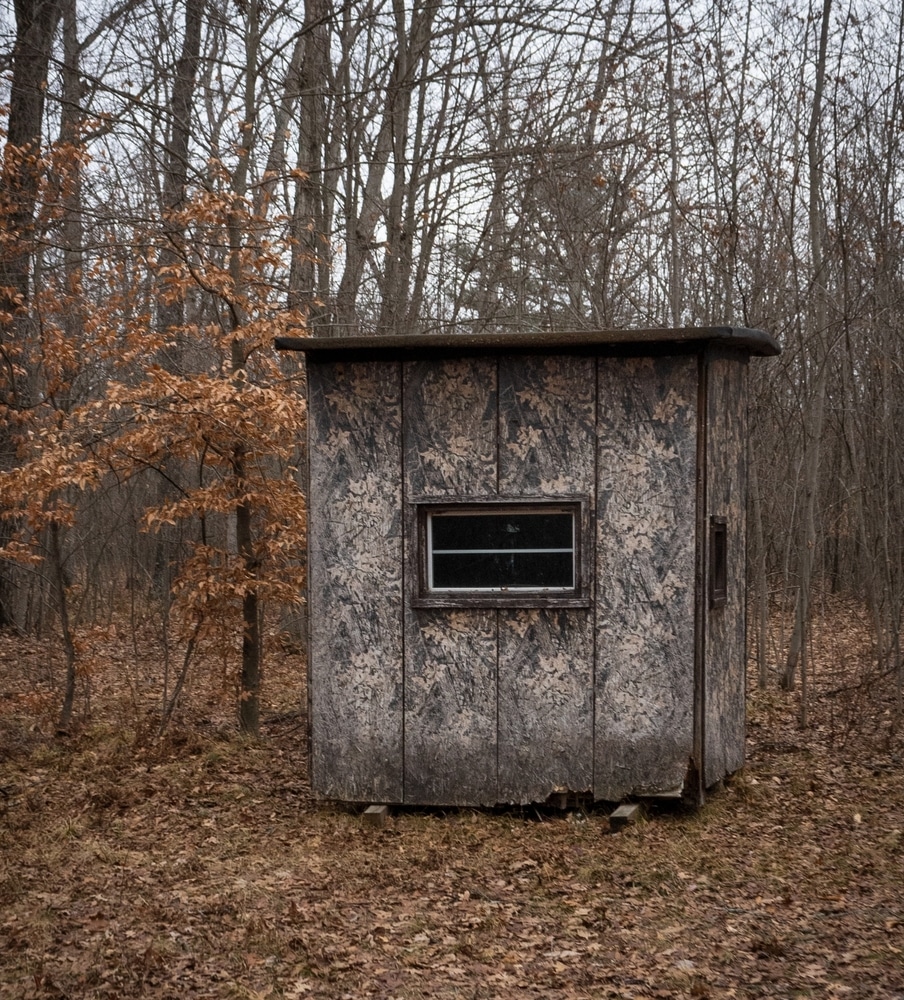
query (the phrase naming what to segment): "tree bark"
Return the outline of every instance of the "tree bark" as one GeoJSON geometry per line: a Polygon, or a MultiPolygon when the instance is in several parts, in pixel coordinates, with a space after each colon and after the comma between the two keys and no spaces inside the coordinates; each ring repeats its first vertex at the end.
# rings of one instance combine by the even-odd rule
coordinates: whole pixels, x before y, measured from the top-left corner
{"type": "MultiPolygon", "coordinates": [[[[200,55],[204,0],[186,0],[183,42],[176,69],[168,111],[168,131],[163,178],[162,209],[165,242],[160,254],[160,264],[164,267],[178,265],[183,256],[184,225],[175,216],[184,207],[188,180],[189,151],[192,134],[193,101],[200,55]]],[[[177,291],[158,303],[157,328],[162,332],[170,331],[180,343],[185,319],[185,302],[183,294],[177,291]]],[[[178,343],[164,351],[163,361],[172,372],[181,368],[180,347],[178,343]]]]}
{"type": "Polygon", "coordinates": [[[66,670],[63,701],[57,727],[58,734],[67,735],[70,729],[74,706],[77,672],[77,656],[70,623],[65,565],[60,537],[60,526],[54,522],[49,528],[51,569],[66,663],[66,670]]]}
{"type": "Polygon", "coordinates": [[[305,314],[311,333],[329,333],[331,328],[331,313],[329,284],[330,258],[326,181],[328,131],[326,97],[329,86],[329,0],[306,0],[298,69],[299,119],[296,194],[292,223],[293,242],[287,306],[305,314]]]}
{"type": "MultiPolygon", "coordinates": [[[[243,120],[241,126],[240,152],[233,178],[233,207],[228,219],[229,267],[233,285],[231,372],[234,382],[240,386],[247,377],[245,370],[247,360],[240,330],[246,321],[243,302],[246,281],[242,261],[247,214],[243,206],[247,192],[249,163],[254,139],[255,104],[260,38],[260,0],[250,0],[247,7],[243,120]]],[[[245,588],[242,600],[242,650],[239,703],[239,720],[242,731],[255,737],[259,734],[260,700],[263,656],[259,593],[256,585],[258,562],[254,551],[253,512],[251,505],[240,499],[236,507],[235,518],[238,555],[246,574],[245,588]]],[[[236,498],[246,494],[246,451],[244,442],[237,440],[233,448],[232,459],[236,498]]]]}
{"type": "Polygon", "coordinates": [[[678,110],[676,104],[676,91],[674,75],[675,49],[673,18],[670,1],[665,0],[666,36],[666,76],[669,160],[669,189],[668,234],[669,247],[668,288],[669,311],[672,327],[681,326],[682,304],[681,256],[680,256],[678,187],[679,181],[679,148],[677,130],[678,110]]]}
{"type": "MultiPolygon", "coordinates": [[[[16,238],[6,242],[0,257],[0,405],[15,410],[28,405],[28,388],[18,371],[23,349],[32,340],[27,310],[30,298],[30,273],[33,256],[33,225],[42,172],[41,162],[42,128],[48,70],[53,39],[60,12],[59,0],[15,0],[16,35],[12,55],[12,72],[6,145],[3,154],[2,192],[8,207],[3,227],[16,238]]],[[[16,574],[7,561],[0,561],[0,627],[16,625],[16,574]]],[[[3,420],[0,424],[0,470],[12,468],[16,462],[16,443],[11,421],[3,420]]],[[[10,522],[3,520],[0,524],[0,547],[10,539],[13,528],[10,522]]]]}
{"type": "MultiPolygon", "coordinates": [[[[807,138],[809,244],[811,257],[810,298],[810,335],[807,346],[811,354],[809,367],[812,380],[804,421],[804,501],[798,545],[798,596],[795,623],[781,684],[784,690],[793,690],[798,664],[804,669],[806,661],[801,659],[801,652],[806,642],[810,616],[810,603],[817,534],[816,528],[819,470],[828,375],[829,335],[824,243],[825,239],[825,221],[821,206],[823,152],[820,127],[826,72],[829,24],[832,0],[823,0],[821,30],[816,62],[814,92],[807,138]]],[[[803,696],[801,710],[801,723],[806,724],[807,706],[803,696]]]]}

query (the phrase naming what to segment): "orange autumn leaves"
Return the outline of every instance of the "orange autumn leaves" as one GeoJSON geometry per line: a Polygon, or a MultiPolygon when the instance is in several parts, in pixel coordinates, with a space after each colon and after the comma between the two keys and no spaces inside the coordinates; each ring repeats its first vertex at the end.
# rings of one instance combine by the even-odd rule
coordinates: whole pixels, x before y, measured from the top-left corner
{"type": "Polygon", "coordinates": [[[136,233],[134,249],[116,249],[116,261],[60,275],[33,298],[22,328],[31,333],[16,342],[3,417],[17,449],[14,466],[0,472],[0,517],[8,523],[0,558],[31,566],[48,556],[47,530],[61,530],[77,540],[91,499],[113,492],[130,496],[129,512],[143,531],[156,532],[167,526],[180,527],[180,555],[167,570],[167,580],[186,634],[195,634],[199,620],[221,626],[230,619],[241,633],[240,606],[248,594],[282,605],[297,603],[302,589],[305,506],[298,475],[299,445],[305,416],[300,369],[276,356],[272,340],[298,325],[298,318],[279,308],[279,248],[261,245],[236,255],[245,270],[224,268],[207,199],[200,196],[195,228],[186,227],[181,251],[185,267],[160,269],[153,234],[136,233]],[[186,302],[184,323],[158,330],[156,303],[175,296],[186,302]],[[250,520],[251,536],[236,544],[234,521],[239,510],[250,520]]]}

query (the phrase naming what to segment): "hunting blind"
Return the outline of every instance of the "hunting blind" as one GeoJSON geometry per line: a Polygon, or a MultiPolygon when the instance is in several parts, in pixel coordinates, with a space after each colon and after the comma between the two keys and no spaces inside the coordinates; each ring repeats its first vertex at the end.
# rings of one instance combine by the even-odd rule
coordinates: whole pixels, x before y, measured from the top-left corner
{"type": "Polygon", "coordinates": [[[779,353],[775,341],[760,330],[718,328],[530,334],[281,339],[278,346],[306,354],[308,389],[308,587],[311,778],[315,795],[344,801],[456,806],[540,802],[567,792],[609,801],[684,792],[701,801],[704,790],[743,764],[745,732],[745,533],[748,359],[779,353]]]}

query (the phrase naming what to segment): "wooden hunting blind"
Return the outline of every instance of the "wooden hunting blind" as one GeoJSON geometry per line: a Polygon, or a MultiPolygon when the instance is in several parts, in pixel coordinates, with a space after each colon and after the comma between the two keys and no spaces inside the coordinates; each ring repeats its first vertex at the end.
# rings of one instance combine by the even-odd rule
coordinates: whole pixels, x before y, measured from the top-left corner
{"type": "Polygon", "coordinates": [[[745,732],[745,529],[748,358],[779,353],[775,341],[760,330],[720,328],[534,334],[282,339],[279,347],[306,352],[308,385],[309,513],[308,585],[311,776],[315,794],[336,800],[449,806],[539,802],[567,790],[614,802],[630,796],[688,793],[695,796],[743,764],[745,732]]]}

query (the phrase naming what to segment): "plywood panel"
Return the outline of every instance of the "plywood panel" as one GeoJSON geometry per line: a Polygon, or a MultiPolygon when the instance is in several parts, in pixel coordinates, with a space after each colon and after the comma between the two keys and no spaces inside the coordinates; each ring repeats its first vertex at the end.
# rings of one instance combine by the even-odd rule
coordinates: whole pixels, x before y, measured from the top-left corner
{"type": "MultiPolygon", "coordinates": [[[[407,607],[405,622],[405,801],[416,804],[492,804],[498,801],[496,752],[497,732],[497,627],[495,610],[430,610],[407,607]]],[[[405,364],[405,477],[407,498],[411,501],[428,497],[491,497],[497,493],[497,405],[496,360],[489,358],[405,364]]]]}
{"type": "Polygon", "coordinates": [[[401,371],[397,362],[370,364],[312,364],[308,367],[310,456],[309,583],[312,762],[312,787],[318,795],[352,801],[401,802],[403,770],[402,731],[403,696],[402,611],[401,371]]]}
{"type": "Polygon", "coordinates": [[[695,494],[698,362],[695,356],[656,358],[600,358],[598,364],[598,522],[596,647],[597,651],[594,792],[597,798],[617,800],[628,794],[665,791],[683,784],[693,744],[695,494]]]}
{"type": "MultiPolygon", "coordinates": [[[[499,611],[499,793],[502,801],[525,802],[545,800],[555,789],[590,790],[592,782],[593,736],[593,618],[590,609],[527,609],[499,611]]],[[[592,358],[563,356],[521,357],[500,359],[500,492],[509,496],[559,497],[580,495],[589,498],[594,494],[596,365],[592,358]]],[[[583,553],[592,563],[593,552],[583,553]]]]}
{"type": "MultiPolygon", "coordinates": [[[[746,358],[712,360],[708,372],[707,516],[725,516],[727,532],[727,601],[723,607],[707,608],[704,717],[704,782],[708,786],[740,768],[744,761],[745,735],[745,688],[746,666],[745,617],[747,454],[747,375],[746,358]]],[[[708,596],[710,559],[707,554],[706,564],[708,596]]]]}
{"type": "Polygon", "coordinates": [[[588,609],[524,609],[499,613],[499,801],[522,803],[544,801],[555,790],[590,791],[592,785],[593,651],[592,612],[588,609]]]}
{"type": "Polygon", "coordinates": [[[405,472],[409,498],[487,496],[496,493],[496,409],[497,403],[495,359],[465,359],[405,363],[405,472]]]}
{"type": "Polygon", "coordinates": [[[500,490],[509,495],[559,496],[591,493],[594,485],[596,379],[595,360],[586,356],[553,356],[501,357],[499,369],[500,419],[500,490]]]}
{"type": "Polygon", "coordinates": [[[406,647],[405,801],[414,804],[459,805],[492,805],[498,801],[496,747],[496,659],[497,641],[496,612],[492,610],[421,610],[409,612],[406,647]]]}

